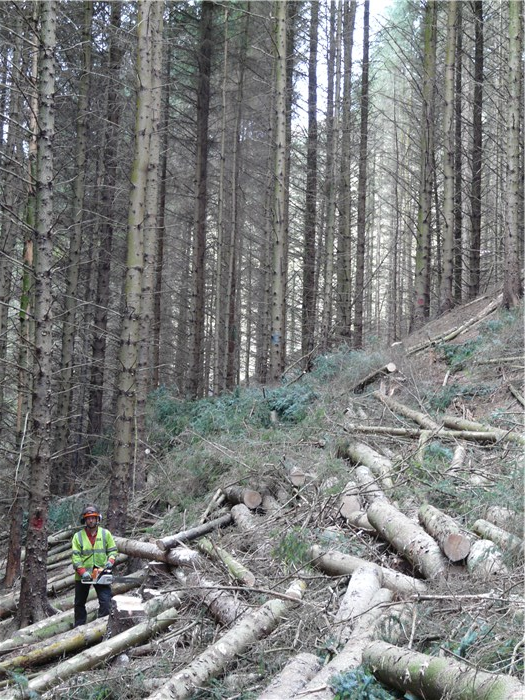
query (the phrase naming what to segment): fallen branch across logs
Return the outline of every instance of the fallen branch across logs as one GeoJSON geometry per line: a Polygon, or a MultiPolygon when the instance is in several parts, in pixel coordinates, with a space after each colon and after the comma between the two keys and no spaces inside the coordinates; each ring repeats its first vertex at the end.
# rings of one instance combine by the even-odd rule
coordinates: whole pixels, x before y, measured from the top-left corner
{"type": "Polygon", "coordinates": [[[374,675],[382,682],[403,692],[411,692],[419,697],[436,699],[448,697],[460,700],[523,700],[525,687],[517,678],[500,674],[490,674],[443,657],[433,657],[381,641],[374,641],[365,647],[363,654],[363,661],[372,668],[374,675]]]}

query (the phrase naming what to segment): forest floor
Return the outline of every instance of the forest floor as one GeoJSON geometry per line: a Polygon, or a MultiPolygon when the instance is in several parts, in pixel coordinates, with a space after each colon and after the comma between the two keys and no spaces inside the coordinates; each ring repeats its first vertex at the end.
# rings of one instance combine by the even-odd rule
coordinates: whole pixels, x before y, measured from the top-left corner
{"type": "MultiPolygon", "coordinates": [[[[341,498],[349,482],[356,479],[358,465],[350,446],[364,446],[391,465],[392,482],[382,482],[387,501],[417,526],[420,507],[428,503],[451,517],[471,538],[474,522],[492,517],[495,507],[506,509],[502,527],[520,539],[523,535],[523,445],[501,436],[494,441],[409,433],[422,427],[381,401],[378,392],[440,423],[445,415],[516,433],[523,431],[523,308],[509,312],[499,308],[471,323],[493,300],[486,296],[443,316],[389,349],[364,352],[340,351],[318,360],[311,376],[298,376],[274,394],[255,387],[229,398],[201,404],[190,422],[182,423],[180,401],[161,393],[151,415],[151,461],[147,491],[137,498],[132,512],[138,514],[128,537],[150,543],[229,512],[231,507],[216,495],[236,485],[271,495],[267,509],[260,507],[248,512],[249,522],[240,519],[207,535],[216,551],[225,550],[254,577],[242,584],[217,556],[206,557],[202,574],[240,609],[254,610],[274,595],[283,595],[297,578],[307,586],[301,600],[289,607],[272,633],[261,633],[186,695],[193,700],[256,700],[281,670],[300,653],[314,654],[323,666],[335,659],[344,647],[337,622],[339,607],[351,579],[349,573],[327,573],[312,554],[312,549],[349,555],[425,582],[425,595],[396,593],[392,605],[404,601],[409,612],[398,645],[494,674],[523,675],[523,552],[501,546],[491,574],[472,574],[463,561],[448,565],[443,575],[425,576],[416,562],[373,528],[353,525],[340,514],[341,498]],[[397,370],[379,376],[359,393],[352,390],[361,379],[391,361],[397,370]],[[407,430],[406,436],[373,432],[377,427],[407,430]],[[442,339],[453,330],[465,326],[465,331],[448,341],[442,339]],[[462,447],[460,467],[450,467],[462,447]],[[413,349],[434,340],[418,352],[413,349]]],[[[155,566],[143,588],[179,592],[183,601],[170,631],[97,667],[55,683],[42,697],[80,700],[179,697],[156,690],[219,640],[236,623],[212,618],[203,590],[189,589],[171,572],[155,566]]],[[[293,695],[274,692],[273,700],[332,698],[337,687],[339,699],[425,697],[377,684],[368,669],[350,667],[338,679],[313,680],[293,695]]],[[[364,514],[373,501],[363,490],[357,494],[364,514]]],[[[26,670],[29,681],[43,671],[40,667],[26,670]]],[[[447,690],[442,698],[468,697],[447,690]]],[[[102,456],[98,467],[102,476],[107,466],[102,456]]],[[[74,513],[81,494],[69,504],[74,513]]]]}

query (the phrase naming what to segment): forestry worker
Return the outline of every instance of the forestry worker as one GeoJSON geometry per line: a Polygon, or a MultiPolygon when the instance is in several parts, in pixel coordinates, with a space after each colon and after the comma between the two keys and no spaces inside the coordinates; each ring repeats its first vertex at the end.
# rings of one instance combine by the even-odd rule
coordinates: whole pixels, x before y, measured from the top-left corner
{"type": "Polygon", "coordinates": [[[99,603],[98,617],[108,616],[110,610],[111,594],[111,584],[96,584],[97,574],[110,574],[117,555],[117,548],[110,530],[100,527],[102,517],[98,508],[93,503],[84,507],[81,514],[80,521],[84,528],[75,533],[72,539],[72,562],[75,573],[74,627],[85,624],[87,619],[86,603],[92,583],[95,589],[99,603]]]}

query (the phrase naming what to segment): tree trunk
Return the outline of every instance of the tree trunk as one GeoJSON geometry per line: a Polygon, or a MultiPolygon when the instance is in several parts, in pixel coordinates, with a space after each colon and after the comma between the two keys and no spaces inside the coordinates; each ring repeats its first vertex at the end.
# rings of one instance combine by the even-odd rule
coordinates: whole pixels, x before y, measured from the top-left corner
{"type": "Polygon", "coordinates": [[[358,190],[356,263],[354,311],[354,332],[352,342],[353,347],[359,349],[363,346],[364,297],[365,283],[364,279],[367,218],[367,179],[368,145],[369,88],[369,35],[370,13],[370,0],[365,0],[364,5],[362,70],[361,81],[360,132],[359,161],[358,190]]]}
{"type": "Polygon", "coordinates": [[[472,531],[484,539],[491,540],[497,547],[506,552],[523,556],[523,549],[524,543],[522,539],[502,528],[483,519],[477,519],[472,526],[472,531]]]}
{"type": "MultiPolygon", "coordinates": [[[[230,662],[258,640],[270,634],[278,624],[282,616],[293,604],[289,601],[274,599],[267,602],[257,609],[244,615],[229,631],[195,658],[190,664],[174,675],[158,690],[149,696],[149,700],[181,700],[192,697],[196,691],[211,679],[219,675],[230,662]]],[[[300,601],[305,585],[301,582],[296,580],[287,591],[287,595],[292,595],[300,601]]]]}
{"type": "Polygon", "coordinates": [[[432,580],[440,576],[445,576],[448,568],[448,563],[435,540],[431,537],[420,527],[389,503],[381,499],[377,499],[369,507],[367,513],[369,521],[386,540],[401,554],[417,567],[426,578],[432,580]]]}
{"type": "MultiPolygon", "coordinates": [[[[337,576],[346,575],[352,575],[357,569],[370,563],[363,559],[350,555],[335,551],[323,551],[319,546],[315,545],[310,549],[310,555],[312,558],[312,565],[329,575],[337,576]]],[[[382,585],[387,588],[402,595],[407,595],[417,593],[424,593],[427,589],[427,584],[423,581],[394,571],[385,567],[379,567],[382,574],[382,585]]]]}
{"type": "Polygon", "coordinates": [[[457,0],[449,0],[447,7],[447,29],[445,59],[443,124],[444,142],[443,165],[444,186],[442,214],[444,227],[443,234],[441,286],[440,291],[440,312],[444,313],[450,310],[454,304],[453,292],[454,270],[454,166],[455,148],[460,148],[460,144],[454,145],[454,105],[456,43],[458,4],[457,0]]]}
{"type": "Polygon", "coordinates": [[[395,400],[395,399],[378,391],[372,395],[388,407],[395,413],[399,413],[404,416],[412,420],[420,425],[424,428],[431,431],[435,431],[439,430],[440,425],[427,415],[421,412],[411,409],[395,400]]]}
{"type": "Polygon", "coordinates": [[[37,253],[35,267],[35,369],[33,389],[32,423],[33,421],[29,488],[28,527],[26,543],[26,555],[22,574],[19,611],[17,619],[20,626],[39,620],[54,612],[47,599],[47,574],[46,570],[49,488],[51,469],[53,433],[52,412],[54,404],[52,382],[53,370],[52,357],[54,315],[53,311],[54,301],[52,285],[52,271],[55,264],[54,237],[55,218],[53,209],[54,155],[53,143],[55,126],[55,56],[57,5],[56,0],[40,4],[41,20],[38,92],[39,96],[39,131],[37,141],[35,249],[37,253]]]}
{"type": "Polygon", "coordinates": [[[365,444],[356,441],[348,442],[345,451],[347,456],[353,464],[367,466],[379,480],[385,489],[391,489],[393,485],[391,476],[392,472],[392,464],[390,460],[365,444]]]}
{"type": "Polygon", "coordinates": [[[446,697],[452,697],[458,700],[519,700],[523,698],[524,687],[517,679],[510,676],[490,674],[443,657],[435,657],[394,646],[385,642],[375,641],[365,647],[363,654],[363,662],[372,667],[375,676],[386,685],[394,687],[402,692],[409,692],[430,700],[440,700],[446,697]]]}
{"type": "Polygon", "coordinates": [[[431,202],[433,175],[434,149],[434,132],[436,57],[437,23],[437,3],[433,0],[426,0],[423,26],[424,38],[424,55],[422,97],[423,112],[421,121],[420,154],[420,175],[418,205],[418,214],[414,286],[414,294],[412,314],[413,321],[411,331],[420,328],[428,318],[430,305],[429,292],[430,245],[432,207],[431,202]]]}
{"type": "Polygon", "coordinates": [[[54,494],[65,495],[69,490],[71,456],[66,456],[69,439],[71,418],[70,414],[74,384],[73,375],[75,344],[77,325],[78,288],[80,273],[80,260],[83,236],[84,204],[87,157],[87,134],[90,78],[92,70],[91,64],[93,3],[87,0],[83,5],[82,66],[78,89],[79,94],[78,101],[76,127],[76,172],[73,203],[73,220],[71,228],[67,261],[64,306],[62,329],[61,368],[60,379],[61,387],[57,407],[58,423],[55,428],[55,452],[60,457],[54,465],[51,489],[54,494]]]}
{"type": "Polygon", "coordinates": [[[480,283],[481,238],[482,193],[483,122],[484,37],[484,11],[483,0],[474,0],[472,4],[474,16],[474,79],[472,115],[472,142],[471,159],[472,165],[470,203],[470,214],[471,226],[469,264],[468,299],[473,300],[479,295],[480,283]]]}
{"type": "Polygon", "coordinates": [[[286,267],[285,254],[287,247],[287,222],[285,217],[287,192],[286,183],[287,162],[286,97],[287,31],[287,3],[275,2],[275,120],[273,176],[274,186],[271,207],[272,260],[271,311],[270,368],[270,381],[275,382],[280,380],[284,368],[286,339],[285,316],[285,271],[286,267]]]}
{"type": "Polygon", "coordinates": [[[503,304],[506,309],[517,306],[523,296],[522,268],[523,260],[520,255],[519,236],[519,220],[520,180],[519,176],[520,148],[520,121],[519,117],[520,89],[523,79],[523,28],[520,18],[522,11],[521,3],[509,0],[507,4],[509,11],[508,46],[508,93],[506,121],[507,129],[507,172],[506,195],[505,230],[504,240],[505,268],[503,291],[503,304]]]}
{"type": "Polygon", "coordinates": [[[254,510],[260,506],[262,502],[262,496],[260,492],[256,490],[243,487],[229,487],[222,490],[225,495],[228,502],[233,505],[243,504],[252,510],[254,510]]]}
{"type": "Polygon", "coordinates": [[[208,128],[210,105],[210,86],[212,47],[212,32],[214,3],[206,0],[202,3],[200,44],[198,55],[197,118],[197,148],[194,185],[195,191],[194,228],[192,250],[191,295],[191,317],[189,325],[190,341],[190,360],[188,394],[196,398],[201,397],[205,394],[204,381],[204,342],[205,320],[206,230],[207,193],[208,145],[209,139],[208,128]]]}
{"type": "Polygon", "coordinates": [[[120,553],[124,553],[137,558],[142,558],[155,561],[158,560],[165,562],[173,566],[181,566],[185,567],[192,566],[198,563],[200,559],[200,555],[193,550],[183,547],[174,548],[167,551],[163,551],[154,544],[127,539],[115,536],[115,543],[120,553]]]}
{"type": "Polygon", "coordinates": [[[152,19],[154,14],[154,0],[141,0],[138,4],[137,38],[138,42],[137,65],[137,110],[135,130],[134,159],[130,176],[131,186],[127,238],[127,257],[123,315],[120,336],[118,363],[120,370],[118,376],[114,447],[107,520],[109,528],[116,533],[125,532],[130,485],[134,478],[137,405],[137,381],[136,374],[139,356],[140,324],[142,293],[142,281],[144,261],[144,227],[146,187],[150,159],[149,148],[152,126],[151,101],[152,85],[152,45],[155,29],[152,19]]]}
{"type": "Polygon", "coordinates": [[[212,558],[217,559],[222,562],[227,569],[229,573],[234,579],[247,586],[252,587],[255,583],[255,577],[253,573],[226,551],[216,545],[206,538],[202,538],[198,543],[198,548],[212,558]]]}
{"type": "Polygon", "coordinates": [[[450,561],[457,562],[466,558],[470,551],[472,542],[470,537],[457,525],[454,519],[429,504],[423,504],[419,510],[419,519],[421,523],[429,533],[437,542],[441,549],[450,561]]]}
{"type": "Polygon", "coordinates": [[[308,78],[308,125],[306,167],[306,181],[304,227],[303,270],[301,337],[301,350],[306,370],[310,367],[311,359],[310,355],[314,347],[316,288],[315,284],[316,252],[317,198],[318,181],[317,176],[318,133],[317,122],[317,59],[319,16],[319,3],[315,2],[310,4],[309,47],[308,78]]]}
{"type": "Polygon", "coordinates": [[[367,564],[356,569],[352,575],[334,618],[334,635],[338,642],[344,644],[351,637],[354,626],[358,626],[361,616],[371,609],[373,599],[381,587],[382,583],[382,571],[377,565],[367,564]]]}

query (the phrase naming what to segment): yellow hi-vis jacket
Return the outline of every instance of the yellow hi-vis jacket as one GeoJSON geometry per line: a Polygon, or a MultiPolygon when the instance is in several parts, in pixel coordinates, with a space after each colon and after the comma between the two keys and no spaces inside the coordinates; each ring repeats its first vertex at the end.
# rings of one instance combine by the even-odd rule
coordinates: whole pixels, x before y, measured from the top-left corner
{"type": "Polygon", "coordinates": [[[75,579],[80,581],[83,570],[87,570],[90,574],[94,567],[104,567],[108,560],[114,561],[118,551],[112,535],[108,529],[98,527],[94,544],[92,545],[85,529],[80,530],[73,536],[72,543],[72,564],[75,571],[75,579]]]}

